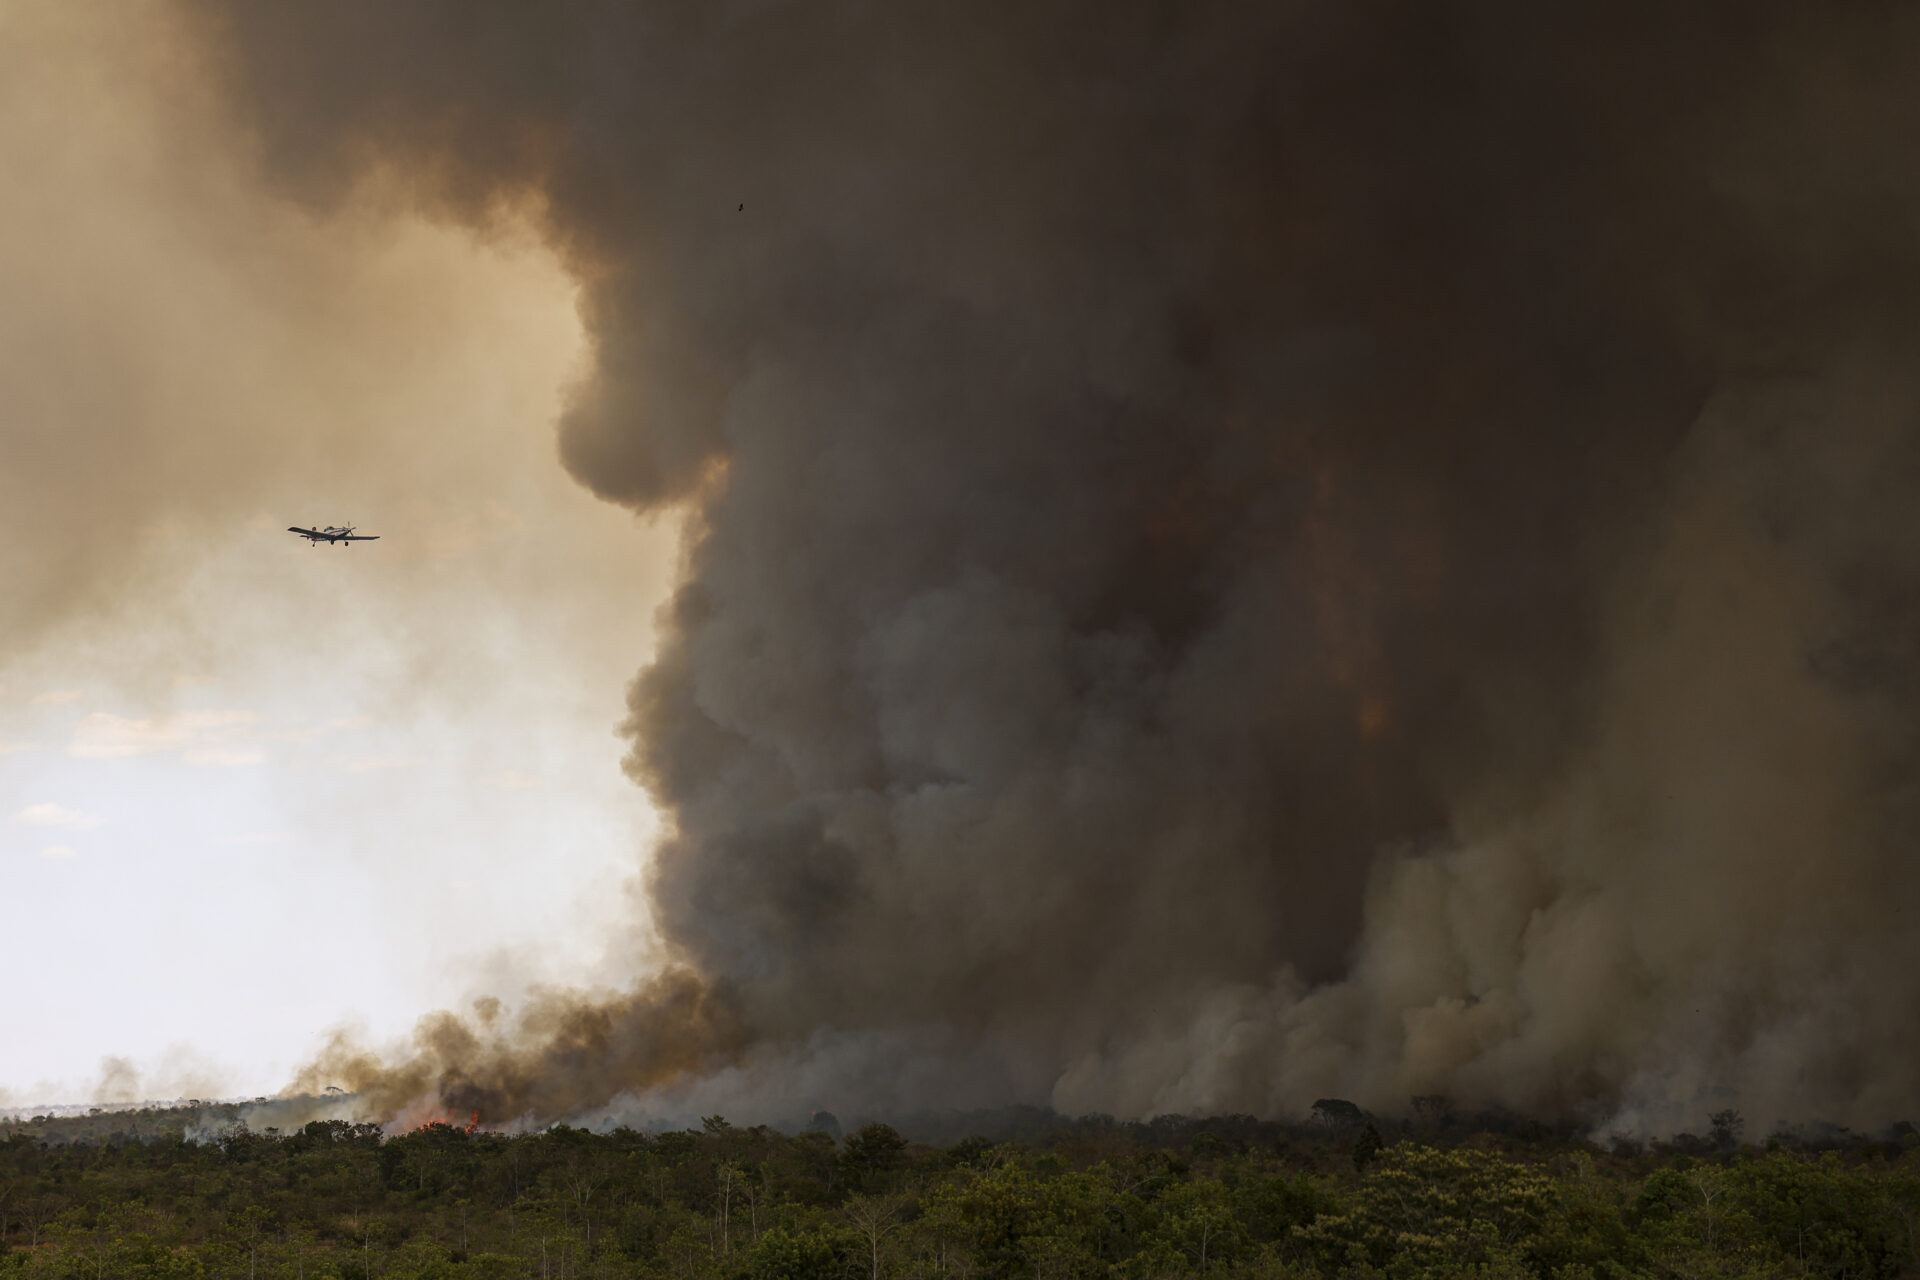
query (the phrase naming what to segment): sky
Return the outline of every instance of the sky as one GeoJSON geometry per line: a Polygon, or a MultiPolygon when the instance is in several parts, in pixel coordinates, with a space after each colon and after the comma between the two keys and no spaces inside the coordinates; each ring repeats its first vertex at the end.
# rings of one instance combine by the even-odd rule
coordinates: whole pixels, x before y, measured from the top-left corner
{"type": "Polygon", "coordinates": [[[673,518],[641,519],[599,501],[560,470],[553,428],[584,353],[574,285],[536,238],[505,220],[485,235],[432,222],[371,190],[323,213],[299,206],[262,180],[244,132],[203,93],[194,61],[156,5],[6,0],[0,7],[0,366],[0,897],[8,1031],[0,1037],[0,1101],[10,1104],[277,1092],[330,1028],[359,1025],[374,1043],[407,1031],[421,1010],[542,981],[621,981],[644,959],[626,884],[657,820],[644,794],[619,773],[621,691],[653,644],[651,615],[673,570],[673,518]],[[286,527],[350,522],[380,541],[312,549],[286,527]]]}

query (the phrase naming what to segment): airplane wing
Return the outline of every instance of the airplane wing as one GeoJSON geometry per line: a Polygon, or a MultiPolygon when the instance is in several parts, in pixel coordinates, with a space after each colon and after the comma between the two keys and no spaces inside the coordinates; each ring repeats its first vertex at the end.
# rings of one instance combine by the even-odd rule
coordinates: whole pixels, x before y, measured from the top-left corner
{"type": "Polygon", "coordinates": [[[290,527],[286,530],[310,537],[315,537],[322,536],[317,530],[307,529],[296,527],[290,527]]]}
{"type": "Polygon", "coordinates": [[[338,537],[338,540],[347,541],[374,540],[378,540],[379,535],[346,535],[338,537]]]}

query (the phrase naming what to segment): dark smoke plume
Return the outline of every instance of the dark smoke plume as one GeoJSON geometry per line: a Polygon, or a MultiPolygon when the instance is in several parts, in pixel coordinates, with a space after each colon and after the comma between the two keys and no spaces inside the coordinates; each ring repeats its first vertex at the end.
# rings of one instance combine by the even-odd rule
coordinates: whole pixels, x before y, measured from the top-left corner
{"type": "Polygon", "coordinates": [[[1920,705],[1920,455],[1911,354],[1920,331],[1920,17],[1904,5],[1327,3],[1221,4],[505,3],[196,0],[190,6],[285,189],[324,207],[373,170],[403,177],[424,207],[476,226],[529,207],[582,285],[596,359],[559,431],[564,465],[609,501],[690,512],[686,561],[659,655],[632,686],[628,767],[673,823],[647,874],[653,916],[685,969],[630,997],[535,1011],[525,1027],[430,1019],[416,1060],[355,1075],[386,1111],[432,1094],[496,1121],[573,1114],[623,1094],[710,1099],[842,1087],[910,1103],[956,1087],[1081,1110],[1290,1112],[1327,1093],[1390,1109],[1425,1093],[1659,1128],[1731,1089],[1752,1117],[1879,1122],[1912,1107],[1920,990],[1915,771],[1920,705]]]}

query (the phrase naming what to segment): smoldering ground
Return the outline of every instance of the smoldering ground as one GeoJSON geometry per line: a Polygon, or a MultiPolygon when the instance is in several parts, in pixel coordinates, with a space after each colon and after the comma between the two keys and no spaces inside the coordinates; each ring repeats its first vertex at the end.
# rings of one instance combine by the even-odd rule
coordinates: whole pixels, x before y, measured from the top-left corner
{"type": "Polygon", "coordinates": [[[1914,158],[1916,17],[1902,6],[1425,4],[890,6],[827,4],[196,4],[184,6],[287,194],[327,210],[369,169],[404,176],[421,208],[481,227],[500,204],[538,205],[544,234],[580,281],[595,358],[558,435],[564,466],[609,501],[690,513],[681,580],[629,702],[630,770],[673,823],[645,870],[646,904],[679,966],[635,994],[538,1001],[524,1022],[431,1018],[410,1061],[336,1052],[313,1068],[395,1108],[431,1096],[498,1120],[733,1091],[747,1111],[782,1079],[942,1088],[944,1060],[1003,1094],[1081,1111],[1292,1111],[1327,1093],[1390,1109],[1417,1093],[1658,1126],[1731,1089],[1751,1116],[1878,1122],[1910,1109],[1919,968],[1910,931],[1920,529],[1913,514],[1918,165],[1914,158]]]}

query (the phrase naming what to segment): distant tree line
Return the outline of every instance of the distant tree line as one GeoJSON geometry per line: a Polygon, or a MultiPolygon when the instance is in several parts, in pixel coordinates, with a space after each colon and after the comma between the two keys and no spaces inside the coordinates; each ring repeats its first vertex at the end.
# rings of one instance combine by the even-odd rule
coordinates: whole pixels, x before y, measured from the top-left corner
{"type": "Polygon", "coordinates": [[[1741,1144],[1738,1115],[1720,1112],[1708,1135],[1653,1146],[1588,1144],[1573,1130],[1499,1117],[1464,1117],[1430,1097],[1405,1122],[1381,1122],[1339,1099],[1323,1099],[1306,1124],[1169,1117],[1144,1125],[1008,1111],[979,1126],[1022,1135],[915,1142],[877,1122],[836,1138],[837,1123],[793,1136],[709,1116],[697,1130],[651,1134],[562,1128],[511,1136],[438,1125],[388,1138],[375,1126],[319,1121],[289,1134],[232,1127],[215,1141],[186,1141],[205,1113],[136,1112],[0,1125],[0,1280],[1039,1280],[1523,1277],[1920,1277],[1920,1145],[1909,1125],[1876,1142],[1836,1132],[1818,1143],[1741,1144]]]}

